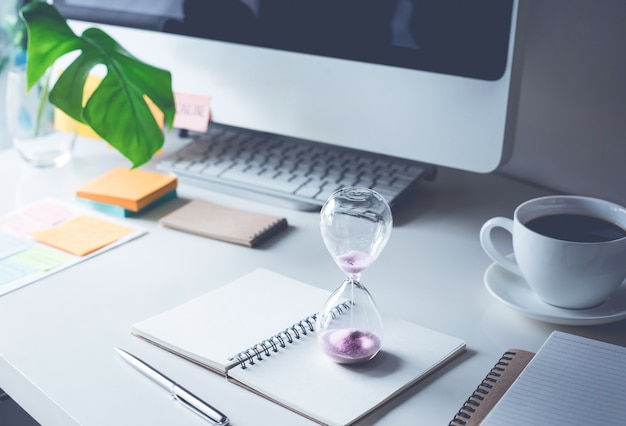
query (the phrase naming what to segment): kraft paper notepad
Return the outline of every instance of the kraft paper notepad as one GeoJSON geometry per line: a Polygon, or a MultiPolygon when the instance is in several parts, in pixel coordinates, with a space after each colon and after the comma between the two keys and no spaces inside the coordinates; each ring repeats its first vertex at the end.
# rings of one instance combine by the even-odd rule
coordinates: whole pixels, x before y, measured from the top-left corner
{"type": "Polygon", "coordinates": [[[338,425],[352,424],[411,386],[465,350],[464,341],[397,318],[384,317],[385,333],[382,350],[371,361],[362,364],[342,365],[335,363],[318,349],[315,333],[315,316],[331,292],[264,269],[257,269],[236,280],[165,312],[132,325],[131,331],[134,335],[227,377],[229,381],[321,424],[338,425]]]}
{"type": "Polygon", "coordinates": [[[131,211],[137,212],[177,189],[177,177],[147,170],[118,167],[98,177],[77,190],[76,194],[78,198],[94,201],[100,203],[115,205],[131,211]]]}
{"type": "Polygon", "coordinates": [[[285,218],[230,207],[202,200],[193,200],[160,219],[159,223],[167,227],[211,238],[251,247],[256,246],[270,237],[287,228],[288,224],[285,218]]]}

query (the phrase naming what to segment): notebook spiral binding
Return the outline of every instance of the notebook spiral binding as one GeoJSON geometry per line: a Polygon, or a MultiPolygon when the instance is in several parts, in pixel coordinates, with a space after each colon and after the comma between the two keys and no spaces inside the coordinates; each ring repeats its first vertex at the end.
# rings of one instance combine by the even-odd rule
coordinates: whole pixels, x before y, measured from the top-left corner
{"type": "MultiPolygon", "coordinates": [[[[282,331],[266,339],[239,353],[230,359],[238,361],[243,370],[255,364],[255,360],[260,361],[266,357],[270,357],[272,352],[275,353],[289,344],[295,343],[294,341],[315,331],[315,324],[319,313],[315,313],[293,324],[282,331]]],[[[351,302],[342,302],[331,311],[331,315],[333,319],[342,314],[351,308],[351,302]]]]}
{"type": "Polygon", "coordinates": [[[498,380],[509,365],[516,353],[508,351],[503,354],[503,355],[473,392],[456,414],[449,424],[449,426],[466,425],[469,420],[472,416],[498,380]]]}
{"type": "Polygon", "coordinates": [[[270,224],[255,232],[248,238],[256,244],[257,244],[281,230],[287,228],[288,224],[286,218],[275,218],[277,219],[270,224]]]}

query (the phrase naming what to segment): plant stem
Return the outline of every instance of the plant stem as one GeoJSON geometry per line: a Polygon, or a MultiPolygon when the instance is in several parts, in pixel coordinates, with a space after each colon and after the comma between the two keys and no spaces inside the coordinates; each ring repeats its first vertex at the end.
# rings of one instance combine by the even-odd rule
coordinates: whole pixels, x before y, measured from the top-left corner
{"type": "Polygon", "coordinates": [[[51,74],[52,73],[48,72],[44,76],[44,83],[42,91],[40,95],[39,103],[37,111],[34,132],[34,136],[37,137],[39,136],[42,119],[48,99],[49,89],[51,74]]]}

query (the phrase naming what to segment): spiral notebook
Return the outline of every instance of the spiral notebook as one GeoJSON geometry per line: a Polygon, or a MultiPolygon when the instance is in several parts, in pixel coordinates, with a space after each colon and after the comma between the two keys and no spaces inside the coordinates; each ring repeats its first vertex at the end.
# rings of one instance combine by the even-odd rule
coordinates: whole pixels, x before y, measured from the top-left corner
{"type": "Polygon", "coordinates": [[[256,246],[272,236],[287,228],[288,224],[285,218],[230,207],[198,199],[191,201],[158,220],[163,226],[198,235],[251,247],[256,246]]]}
{"type": "Polygon", "coordinates": [[[314,330],[316,312],[322,307],[330,292],[264,269],[258,269],[232,282],[156,316],[134,324],[130,331],[135,335],[222,375],[232,382],[321,424],[338,425],[352,424],[411,386],[465,350],[465,341],[396,318],[384,317],[385,335],[381,352],[372,360],[364,364],[348,366],[334,363],[318,349],[314,330]]]}
{"type": "Polygon", "coordinates": [[[535,353],[519,349],[508,349],[501,357],[466,401],[456,414],[448,426],[475,426],[480,425],[483,420],[523,370],[534,355],[535,353]]]}
{"type": "Polygon", "coordinates": [[[538,425],[546,426],[569,425],[609,425],[624,424],[623,406],[626,399],[626,347],[616,345],[554,330],[536,354],[519,350],[508,350],[452,420],[451,425],[508,425],[515,426],[538,425]]]}

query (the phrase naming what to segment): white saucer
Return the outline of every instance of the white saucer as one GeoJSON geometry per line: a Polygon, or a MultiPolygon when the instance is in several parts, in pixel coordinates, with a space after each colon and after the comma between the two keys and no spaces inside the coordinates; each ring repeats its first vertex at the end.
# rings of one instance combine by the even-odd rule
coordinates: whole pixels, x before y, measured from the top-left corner
{"type": "Polygon", "coordinates": [[[587,309],[568,309],[555,307],[542,301],[533,294],[525,280],[494,263],[487,268],[484,275],[484,282],[487,289],[494,297],[513,309],[529,317],[551,323],[566,325],[594,325],[610,323],[626,319],[626,282],[617,291],[602,304],[596,307],[587,309]]]}

